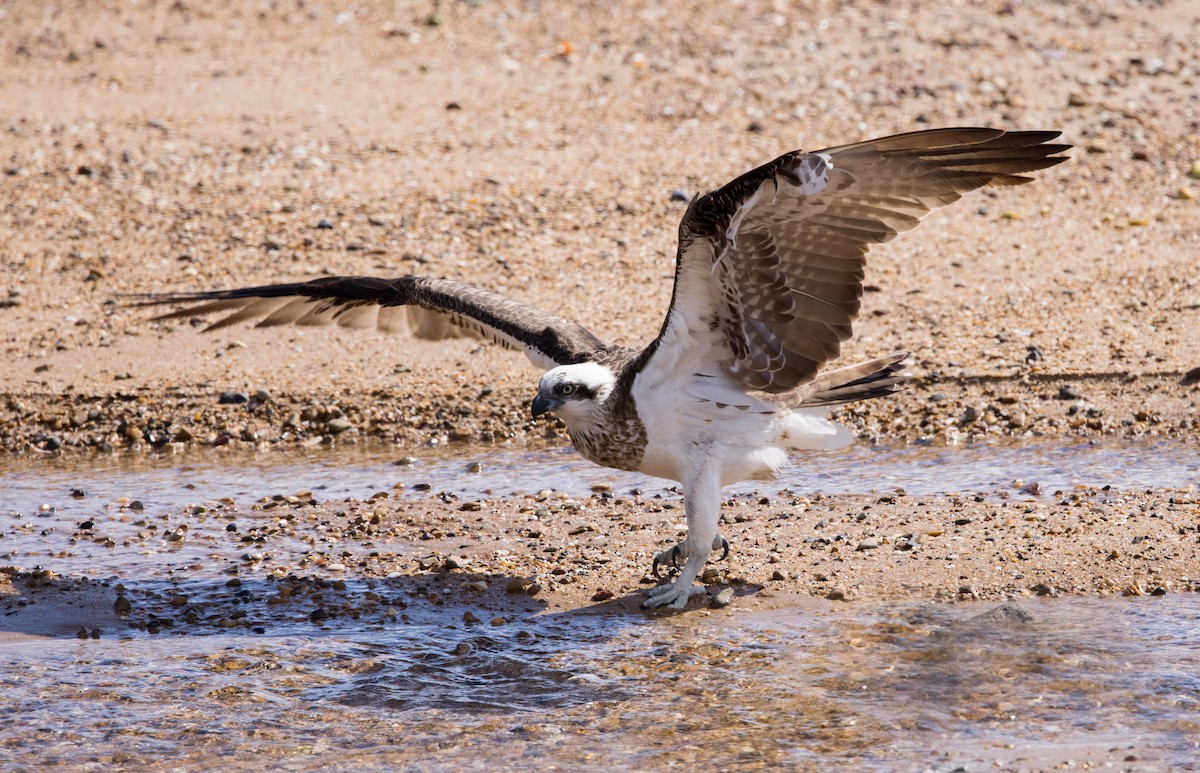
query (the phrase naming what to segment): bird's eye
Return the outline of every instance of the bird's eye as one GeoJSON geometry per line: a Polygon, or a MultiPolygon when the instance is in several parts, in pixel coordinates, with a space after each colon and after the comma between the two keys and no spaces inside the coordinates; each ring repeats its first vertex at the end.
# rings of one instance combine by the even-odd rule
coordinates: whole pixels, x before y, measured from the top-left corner
{"type": "Polygon", "coordinates": [[[562,384],[559,388],[559,393],[564,396],[568,396],[574,393],[576,389],[575,384],[562,384]]]}

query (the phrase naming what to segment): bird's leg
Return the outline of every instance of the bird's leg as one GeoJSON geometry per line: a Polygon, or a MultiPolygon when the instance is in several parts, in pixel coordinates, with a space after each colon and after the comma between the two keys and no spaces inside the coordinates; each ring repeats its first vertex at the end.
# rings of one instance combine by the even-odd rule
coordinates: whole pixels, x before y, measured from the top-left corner
{"type": "MultiPolygon", "coordinates": [[[[680,552],[687,557],[676,581],[655,586],[642,606],[646,608],[668,607],[682,610],[690,597],[704,592],[703,586],[693,584],[714,548],[724,543],[717,533],[720,503],[720,483],[714,460],[706,457],[684,481],[684,501],[688,532],[680,552]]],[[[655,557],[656,565],[662,557],[661,553],[655,557]]],[[[668,553],[675,555],[672,548],[668,553]]]]}
{"type": "MultiPolygon", "coordinates": [[[[661,578],[659,571],[659,565],[670,566],[676,569],[680,568],[680,560],[686,561],[688,555],[687,550],[687,544],[686,540],[676,544],[670,548],[666,549],[655,554],[652,564],[652,573],[654,577],[661,578]]],[[[713,541],[712,551],[722,550],[721,556],[716,560],[723,561],[729,556],[730,546],[727,540],[722,535],[718,534],[713,541]]]]}

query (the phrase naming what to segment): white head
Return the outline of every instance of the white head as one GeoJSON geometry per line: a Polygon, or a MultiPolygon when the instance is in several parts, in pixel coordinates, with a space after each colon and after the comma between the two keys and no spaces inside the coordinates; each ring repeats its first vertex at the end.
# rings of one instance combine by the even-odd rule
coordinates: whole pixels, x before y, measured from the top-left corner
{"type": "Polygon", "coordinates": [[[539,391],[532,404],[532,410],[534,418],[551,410],[570,425],[579,422],[588,422],[599,418],[600,406],[611,393],[616,384],[616,375],[607,367],[591,362],[560,366],[545,373],[539,381],[539,391]]]}

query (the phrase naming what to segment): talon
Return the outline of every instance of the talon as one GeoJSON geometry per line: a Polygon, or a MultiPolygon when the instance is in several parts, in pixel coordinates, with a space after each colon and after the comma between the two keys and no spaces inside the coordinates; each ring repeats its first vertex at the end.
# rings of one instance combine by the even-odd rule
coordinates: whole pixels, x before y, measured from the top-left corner
{"type": "Polygon", "coordinates": [[[679,569],[680,567],[678,561],[679,556],[681,555],[681,551],[679,545],[677,544],[672,548],[671,559],[671,563],[674,568],[679,569]]]}
{"type": "Polygon", "coordinates": [[[652,564],[652,575],[656,578],[662,579],[662,577],[659,572],[659,556],[660,555],[656,554],[653,559],[652,564]]]}
{"type": "Polygon", "coordinates": [[[727,559],[730,552],[730,546],[727,540],[723,537],[718,537],[721,546],[723,550],[721,557],[717,560],[722,561],[727,559]]]}

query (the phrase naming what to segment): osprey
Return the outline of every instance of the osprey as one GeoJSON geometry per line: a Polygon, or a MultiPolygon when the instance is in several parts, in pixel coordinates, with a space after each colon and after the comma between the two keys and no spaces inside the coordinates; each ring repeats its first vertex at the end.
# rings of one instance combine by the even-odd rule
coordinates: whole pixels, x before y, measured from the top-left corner
{"type": "Polygon", "coordinates": [[[258,318],[260,326],[333,323],[437,338],[468,334],[523,352],[545,371],[532,404],[533,417],[552,412],[564,421],[577,451],[598,464],[674,480],[683,485],[687,538],[653,557],[653,570],[668,562],[679,569],[675,580],[654,587],[642,606],[681,609],[704,588],[694,583],[712,551],[729,545],[718,533],[721,487],[744,479],[771,479],[785,464],[790,451],[838,448],[849,441],[849,433],[826,420],[822,407],[891,393],[903,378],[903,352],[830,371],[860,309],[867,250],[917,226],[925,215],[978,187],[1029,182],[1025,174],[1061,163],[1069,145],[1050,143],[1059,132],[955,128],[907,133],[813,152],[791,151],[692,201],[679,224],[674,289],[659,335],[641,350],[608,345],[574,322],[489,291],[455,281],[425,277],[329,277],[306,282],[214,291],[140,296],[144,304],[183,304],[160,319],[230,312],[207,329],[258,318]]]}

